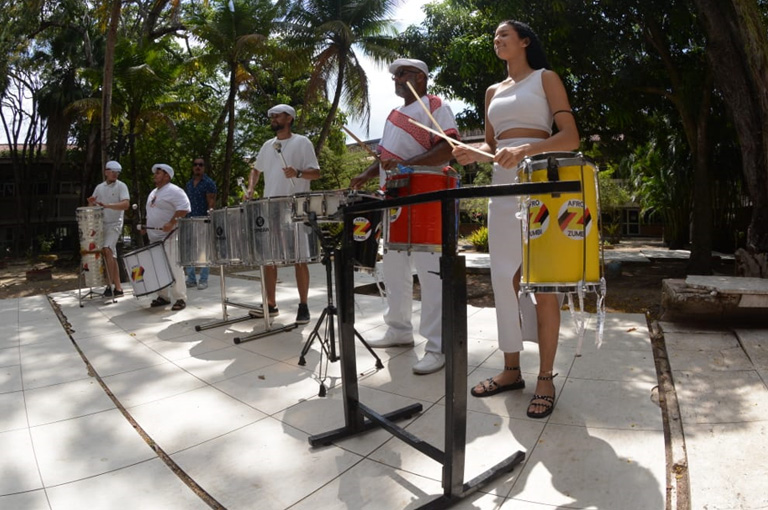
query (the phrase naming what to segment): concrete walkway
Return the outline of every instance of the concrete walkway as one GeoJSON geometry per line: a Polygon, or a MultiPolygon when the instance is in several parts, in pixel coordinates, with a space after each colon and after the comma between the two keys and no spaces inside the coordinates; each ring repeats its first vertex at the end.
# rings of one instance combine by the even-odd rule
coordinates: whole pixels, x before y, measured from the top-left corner
{"type": "MultiPolygon", "coordinates": [[[[116,303],[94,300],[79,308],[76,291],[44,296],[0,301],[0,323],[7,329],[0,341],[0,509],[188,509],[214,507],[233,509],[395,509],[419,507],[442,493],[440,465],[380,429],[324,448],[310,448],[306,437],[343,425],[339,362],[328,365],[328,396],[318,397],[319,373],[327,368],[315,341],[303,368],[297,358],[326,302],[324,267],[313,263],[309,304],[314,321],[295,330],[234,346],[233,338],[265,329],[262,319],[196,332],[194,327],[221,318],[219,279],[213,276],[206,291],[190,290],[186,310],[149,309],[150,297],[134,298],[128,293],[116,303]]],[[[661,411],[652,398],[657,378],[649,332],[643,315],[608,314],[603,348],[594,348],[594,316],[590,320],[582,357],[575,357],[576,340],[570,314],[565,311],[556,368],[557,408],[547,420],[533,420],[524,416],[537,371],[537,344],[527,344],[521,360],[528,388],[486,399],[469,398],[465,481],[473,478],[519,449],[527,454],[524,462],[454,508],[550,510],[556,508],[663,509],[667,496],[665,441],[661,411]]],[[[768,405],[766,331],[710,332],[663,324],[678,392],[695,508],[759,508],[768,505],[768,496],[757,486],[766,475],[768,405]],[[741,346],[751,338],[752,354],[741,346]]],[[[441,448],[443,437],[443,373],[415,377],[410,367],[423,352],[425,340],[417,336],[417,347],[377,350],[386,366],[377,372],[373,358],[361,345],[356,349],[362,401],[382,413],[419,402],[425,409],[406,423],[409,431],[441,448]]],[[[469,388],[504,365],[497,349],[494,310],[468,307],[469,388]]],[[[366,339],[384,333],[382,298],[357,295],[356,327],[366,339]]],[[[291,269],[280,269],[277,322],[292,322],[297,299],[291,269]]],[[[258,282],[228,277],[227,294],[237,302],[251,302],[261,294],[258,282]]],[[[363,284],[373,277],[357,275],[363,284]]]]}

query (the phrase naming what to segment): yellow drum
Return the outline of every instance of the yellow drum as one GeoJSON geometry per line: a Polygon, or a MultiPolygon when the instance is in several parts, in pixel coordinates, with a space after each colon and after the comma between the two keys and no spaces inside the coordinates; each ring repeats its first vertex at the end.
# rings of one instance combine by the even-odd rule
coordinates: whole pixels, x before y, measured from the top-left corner
{"type": "Polygon", "coordinates": [[[595,164],[580,153],[562,152],[544,153],[524,159],[517,168],[519,182],[581,181],[582,191],[578,193],[542,194],[523,197],[521,206],[523,211],[523,254],[521,276],[521,289],[526,292],[573,292],[579,290],[593,290],[601,284],[600,231],[597,176],[595,164]]]}

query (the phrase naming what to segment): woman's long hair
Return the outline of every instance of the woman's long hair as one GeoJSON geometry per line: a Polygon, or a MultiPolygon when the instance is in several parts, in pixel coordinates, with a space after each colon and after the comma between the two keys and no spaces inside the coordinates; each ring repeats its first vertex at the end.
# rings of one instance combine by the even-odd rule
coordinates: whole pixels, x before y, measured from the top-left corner
{"type": "Polygon", "coordinates": [[[522,39],[528,38],[530,42],[526,48],[526,55],[529,65],[534,69],[550,69],[546,56],[541,43],[535,32],[526,24],[522,22],[513,20],[506,20],[500,24],[506,24],[510,25],[517,32],[518,36],[522,39]]]}

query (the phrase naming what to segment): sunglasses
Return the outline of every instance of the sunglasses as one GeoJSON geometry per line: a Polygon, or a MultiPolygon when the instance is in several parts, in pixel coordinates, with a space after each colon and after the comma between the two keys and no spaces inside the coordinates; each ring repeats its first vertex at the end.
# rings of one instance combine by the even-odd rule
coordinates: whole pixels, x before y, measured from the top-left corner
{"type": "Polygon", "coordinates": [[[204,167],[204,163],[195,162],[194,164],[193,162],[193,166],[196,167],[204,167]]]}
{"type": "Polygon", "coordinates": [[[405,69],[401,69],[392,74],[392,78],[393,80],[401,78],[407,74],[416,74],[420,72],[421,71],[409,70],[405,69]]]}

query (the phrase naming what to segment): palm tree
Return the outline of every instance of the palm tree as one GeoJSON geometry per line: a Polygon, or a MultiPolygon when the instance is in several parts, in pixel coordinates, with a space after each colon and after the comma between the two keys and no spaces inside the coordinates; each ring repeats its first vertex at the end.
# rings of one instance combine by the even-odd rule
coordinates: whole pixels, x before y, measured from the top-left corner
{"type": "Polygon", "coordinates": [[[226,104],[214,128],[209,146],[206,148],[204,156],[208,159],[219,137],[225,122],[227,122],[227,132],[221,196],[222,203],[227,204],[229,193],[235,133],[235,109],[238,90],[242,82],[249,79],[250,75],[245,70],[248,60],[261,50],[268,48],[267,39],[273,28],[274,21],[278,14],[278,6],[269,0],[230,0],[213,9],[199,8],[191,14],[189,21],[193,34],[205,43],[205,54],[201,56],[200,60],[204,66],[211,68],[221,64],[225,67],[229,81],[226,104]]]}
{"type": "Polygon", "coordinates": [[[392,48],[394,29],[390,16],[398,0],[296,0],[288,12],[285,25],[293,43],[299,48],[312,49],[307,55],[312,57],[312,71],[306,90],[307,103],[311,102],[329,81],[335,82],[332,102],[315,145],[316,152],[320,152],[328,136],[342,98],[350,109],[351,117],[362,118],[367,128],[370,120],[370,105],[368,93],[368,80],[355,48],[379,63],[392,58],[395,54],[392,48]]]}

